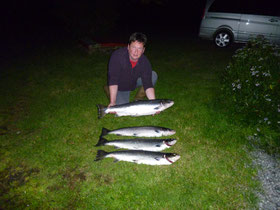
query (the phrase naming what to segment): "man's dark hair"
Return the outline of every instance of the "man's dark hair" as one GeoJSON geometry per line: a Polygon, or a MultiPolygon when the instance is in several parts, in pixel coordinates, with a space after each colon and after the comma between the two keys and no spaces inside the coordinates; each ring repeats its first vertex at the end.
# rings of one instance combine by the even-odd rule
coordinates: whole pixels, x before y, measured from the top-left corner
{"type": "Polygon", "coordinates": [[[143,43],[144,47],[145,46],[147,42],[147,38],[145,34],[137,32],[136,32],[132,34],[129,39],[129,44],[131,44],[133,42],[137,41],[141,43],[143,43]]]}

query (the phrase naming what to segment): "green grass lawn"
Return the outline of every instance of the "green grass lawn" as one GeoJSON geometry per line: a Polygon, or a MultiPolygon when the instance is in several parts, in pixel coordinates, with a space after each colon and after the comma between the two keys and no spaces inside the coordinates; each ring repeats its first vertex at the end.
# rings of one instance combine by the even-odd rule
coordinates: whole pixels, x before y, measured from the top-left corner
{"type": "MultiPolygon", "coordinates": [[[[219,74],[227,65],[236,48],[216,49],[211,43],[195,40],[151,43],[145,51],[159,77],[156,87],[156,97],[175,100],[174,106],[155,116],[117,118],[109,114],[98,121],[96,104],[109,104],[102,87],[106,83],[107,65],[110,54],[101,52],[88,55],[79,48],[48,48],[39,50],[28,56],[16,59],[2,67],[0,86],[1,99],[0,106],[0,152],[1,156],[0,175],[0,208],[85,209],[248,209],[256,205],[256,197],[252,192],[258,188],[258,183],[254,180],[255,170],[250,167],[246,138],[249,128],[237,124],[226,115],[226,108],[217,104],[216,99],[219,94],[219,74]],[[174,137],[179,141],[165,152],[175,152],[181,155],[181,159],[169,166],[155,166],[141,165],[125,162],[114,163],[113,159],[108,158],[94,163],[97,150],[114,151],[112,147],[94,147],[98,140],[102,127],[113,129],[130,126],[150,125],[168,127],[176,130],[174,137]]],[[[109,140],[120,138],[115,136],[105,136],[109,140]]]]}

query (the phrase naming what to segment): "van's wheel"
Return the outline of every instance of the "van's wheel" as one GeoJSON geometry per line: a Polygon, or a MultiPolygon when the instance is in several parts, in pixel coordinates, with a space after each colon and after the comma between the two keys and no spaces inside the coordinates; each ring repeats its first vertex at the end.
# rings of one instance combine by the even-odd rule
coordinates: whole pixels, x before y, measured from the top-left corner
{"type": "Polygon", "coordinates": [[[221,31],[217,31],[214,36],[214,42],[217,47],[221,47],[222,48],[227,47],[231,44],[233,40],[233,36],[231,32],[227,30],[219,30],[221,31]]]}

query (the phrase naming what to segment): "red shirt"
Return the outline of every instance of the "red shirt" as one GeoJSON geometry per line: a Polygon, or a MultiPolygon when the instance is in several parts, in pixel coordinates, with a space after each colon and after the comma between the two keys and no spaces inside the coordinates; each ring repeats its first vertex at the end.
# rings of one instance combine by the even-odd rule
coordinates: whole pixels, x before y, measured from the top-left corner
{"type": "Polygon", "coordinates": [[[130,62],[132,66],[133,69],[136,65],[138,61],[134,61],[130,60],[130,62]]]}

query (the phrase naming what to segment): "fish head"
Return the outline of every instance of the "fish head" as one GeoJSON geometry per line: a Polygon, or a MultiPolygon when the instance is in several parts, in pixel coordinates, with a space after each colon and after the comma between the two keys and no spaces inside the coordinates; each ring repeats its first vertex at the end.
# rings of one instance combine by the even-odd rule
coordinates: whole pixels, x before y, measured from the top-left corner
{"type": "Polygon", "coordinates": [[[161,104],[164,109],[166,109],[172,106],[173,106],[174,102],[173,100],[167,99],[163,99],[162,101],[161,99],[161,104]]]}
{"type": "Polygon", "coordinates": [[[166,153],[164,156],[166,160],[170,162],[171,164],[175,162],[180,159],[180,155],[179,155],[175,153],[166,153]]]}
{"type": "Polygon", "coordinates": [[[175,139],[168,139],[164,141],[165,144],[170,147],[176,143],[178,141],[175,139]]]}

